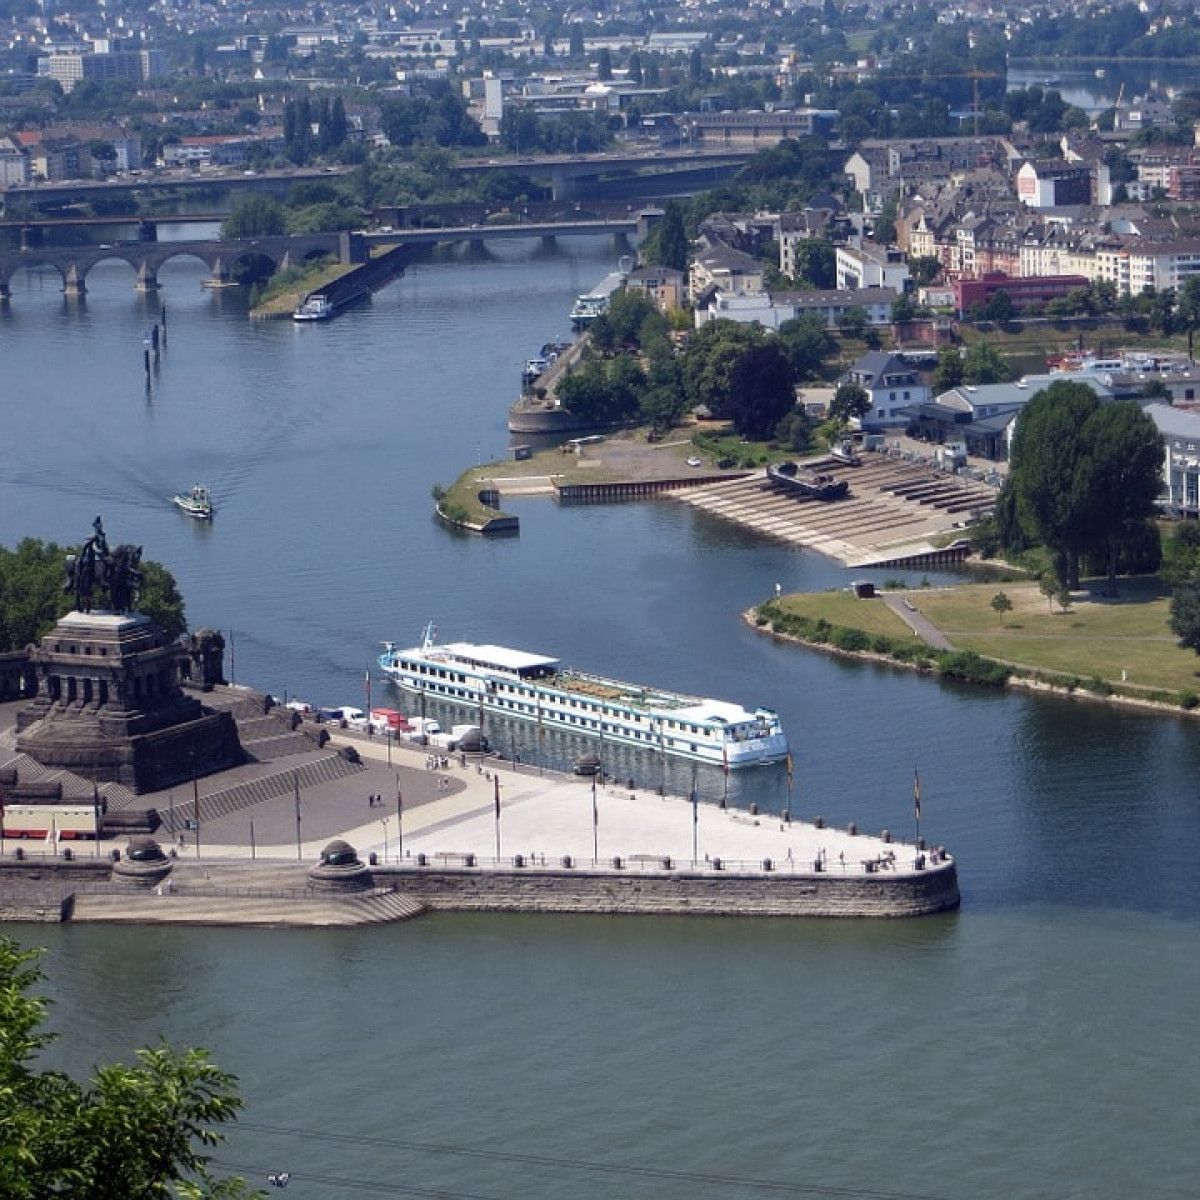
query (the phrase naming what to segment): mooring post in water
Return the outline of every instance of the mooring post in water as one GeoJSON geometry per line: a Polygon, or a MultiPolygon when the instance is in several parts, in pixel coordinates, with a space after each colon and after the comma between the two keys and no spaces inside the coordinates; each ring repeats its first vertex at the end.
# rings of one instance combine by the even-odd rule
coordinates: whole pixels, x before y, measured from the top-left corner
{"type": "Polygon", "coordinates": [[[160,332],[158,324],[152,325],[151,336],[151,341],[152,347],[156,354],[157,354],[159,348],[160,332]]]}
{"type": "Polygon", "coordinates": [[[150,353],[149,348],[144,348],[144,368],[148,381],[151,372],[150,353]]]}
{"type": "Polygon", "coordinates": [[[167,311],[165,301],[161,303],[161,311],[162,341],[165,348],[167,340],[167,311]]]}

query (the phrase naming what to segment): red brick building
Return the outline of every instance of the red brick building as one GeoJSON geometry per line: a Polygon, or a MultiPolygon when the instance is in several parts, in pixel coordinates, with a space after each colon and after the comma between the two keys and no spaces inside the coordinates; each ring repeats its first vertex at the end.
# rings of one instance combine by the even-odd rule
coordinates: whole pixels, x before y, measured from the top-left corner
{"type": "Polygon", "coordinates": [[[997,292],[1004,292],[1009,296],[1016,310],[1022,310],[1035,303],[1042,304],[1065,296],[1076,289],[1089,287],[1089,279],[1079,275],[1028,276],[1010,277],[1000,273],[989,273],[977,279],[959,279],[953,283],[956,311],[961,316],[976,306],[986,304],[997,292]]]}

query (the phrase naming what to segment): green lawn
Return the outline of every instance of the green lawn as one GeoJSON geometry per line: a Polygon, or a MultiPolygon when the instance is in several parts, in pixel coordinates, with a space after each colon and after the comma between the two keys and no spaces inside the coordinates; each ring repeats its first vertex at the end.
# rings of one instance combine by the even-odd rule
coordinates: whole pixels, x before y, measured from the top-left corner
{"type": "Polygon", "coordinates": [[[1168,625],[1169,596],[1156,577],[1122,580],[1115,600],[1101,595],[1098,581],[1076,593],[1066,613],[1043,596],[1035,583],[977,584],[919,593],[913,597],[922,613],[958,648],[974,650],[987,657],[1040,670],[1056,671],[1086,679],[1095,677],[1137,688],[1185,691],[1200,687],[1200,661],[1192,651],[1180,648],[1168,625]],[[991,606],[991,599],[1001,591],[1012,601],[1013,611],[998,613],[991,606]]]}
{"type": "Polygon", "coordinates": [[[857,629],[874,636],[881,635],[916,645],[920,644],[905,622],[878,599],[858,599],[849,590],[783,596],[778,605],[785,613],[792,613],[815,620],[823,619],[832,625],[857,629]]]}

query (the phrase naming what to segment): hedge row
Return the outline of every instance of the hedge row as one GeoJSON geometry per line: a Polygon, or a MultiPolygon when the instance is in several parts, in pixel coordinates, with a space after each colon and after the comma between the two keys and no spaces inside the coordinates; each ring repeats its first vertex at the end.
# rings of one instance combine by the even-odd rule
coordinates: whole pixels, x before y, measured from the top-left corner
{"type": "Polygon", "coordinates": [[[785,611],[773,601],[757,608],[755,619],[758,625],[820,645],[829,645],[846,652],[869,652],[924,670],[932,670],[944,677],[1000,687],[1004,685],[1012,672],[1010,668],[969,651],[944,651],[879,634],[872,635],[856,628],[834,625],[822,618],[816,619],[785,611]]]}

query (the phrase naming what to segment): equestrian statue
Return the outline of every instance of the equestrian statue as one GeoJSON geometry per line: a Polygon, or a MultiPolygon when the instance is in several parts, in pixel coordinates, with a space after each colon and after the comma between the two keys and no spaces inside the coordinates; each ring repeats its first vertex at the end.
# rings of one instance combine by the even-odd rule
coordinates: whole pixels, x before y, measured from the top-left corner
{"type": "Polygon", "coordinates": [[[142,576],[140,568],[142,547],[123,543],[110,550],[100,515],[93,521],[93,534],[83,544],[78,554],[68,554],[65,563],[66,576],[63,591],[74,595],[76,610],[90,613],[95,593],[100,590],[107,591],[111,611],[119,613],[132,611],[137,602],[142,576]]]}

